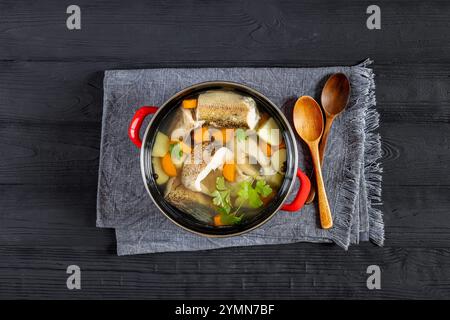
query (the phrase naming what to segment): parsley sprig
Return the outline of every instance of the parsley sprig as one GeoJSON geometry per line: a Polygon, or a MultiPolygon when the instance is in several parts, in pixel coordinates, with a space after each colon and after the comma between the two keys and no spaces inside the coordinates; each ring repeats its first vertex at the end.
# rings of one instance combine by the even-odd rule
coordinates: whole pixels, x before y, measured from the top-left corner
{"type": "Polygon", "coordinates": [[[246,200],[251,208],[260,208],[263,204],[261,197],[266,197],[272,192],[272,188],[263,180],[257,180],[255,187],[253,187],[253,181],[245,181],[240,183],[240,187],[238,193],[238,203],[244,203],[246,200]]]}
{"type": "Polygon", "coordinates": [[[233,206],[231,202],[231,189],[227,186],[223,177],[218,177],[216,180],[216,189],[212,194],[213,198],[213,202],[218,208],[221,219],[222,222],[227,225],[236,224],[241,222],[243,215],[244,214],[238,215],[238,213],[244,203],[248,203],[251,208],[259,208],[264,204],[260,197],[267,197],[272,192],[272,188],[263,180],[257,180],[253,188],[254,178],[250,181],[244,181],[238,184],[238,189],[237,193],[238,197],[235,202],[240,205],[232,212],[233,206]]]}

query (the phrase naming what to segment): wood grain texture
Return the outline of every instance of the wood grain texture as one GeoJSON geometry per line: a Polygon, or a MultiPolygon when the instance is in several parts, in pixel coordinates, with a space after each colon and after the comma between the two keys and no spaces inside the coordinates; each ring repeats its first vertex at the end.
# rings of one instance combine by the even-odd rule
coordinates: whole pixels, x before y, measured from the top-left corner
{"type": "Polygon", "coordinates": [[[450,253],[448,249],[402,248],[374,248],[369,243],[355,247],[346,252],[332,245],[294,244],[292,245],[237,248],[199,252],[195,254],[189,252],[146,255],[127,257],[115,257],[112,250],[86,250],[3,246],[0,250],[0,279],[4,284],[0,293],[0,297],[35,298],[50,298],[55,297],[72,299],[79,298],[131,298],[140,299],[231,298],[238,299],[261,298],[268,299],[357,298],[448,298],[450,270],[450,253]],[[70,291],[65,288],[66,266],[76,262],[82,270],[82,290],[70,291]],[[383,272],[382,291],[368,290],[366,286],[367,267],[372,264],[378,264],[383,272]]]}
{"type": "Polygon", "coordinates": [[[376,3],[382,8],[382,29],[374,32],[366,28],[366,8],[370,3],[358,1],[297,1],[255,0],[235,1],[231,0],[215,1],[188,0],[172,1],[135,1],[125,4],[119,0],[93,2],[85,0],[76,2],[82,9],[82,30],[68,33],[65,23],[65,9],[70,4],[55,0],[31,3],[11,0],[3,0],[0,9],[0,20],[2,24],[0,31],[0,58],[11,60],[104,60],[172,63],[178,61],[185,63],[210,62],[208,63],[243,61],[262,64],[273,61],[283,64],[301,62],[318,64],[351,63],[364,57],[370,56],[380,62],[448,62],[450,45],[448,37],[448,14],[450,7],[449,1],[395,1],[381,0],[376,3]]]}
{"type": "MultiPolygon", "coordinates": [[[[131,60],[127,62],[58,62],[0,61],[0,121],[8,122],[14,120],[73,122],[79,121],[101,123],[103,71],[110,69],[149,68],[168,66],[164,63],[139,63],[131,60]]],[[[375,61],[374,70],[376,75],[377,97],[377,108],[380,112],[382,124],[389,123],[428,124],[441,123],[446,124],[450,123],[450,76],[450,63],[405,64],[385,64],[375,61]]],[[[169,66],[176,67],[183,67],[183,61],[173,61],[169,66]]],[[[234,66],[246,66],[246,60],[235,61],[234,66]]],[[[265,64],[267,66],[277,66],[276,59],[265,64]]],[[[231,64],[218,62],[214,65],[226,67],[231,64]]],[[[348,63],[355,64],[364,59],[360,57],[348,63]]],[[[302,62],[291,66],[303,66],[302,62]]],[[[199,64],[204,66],[209,64],[199,64]]]]}
{"type": "Polygon", "coordinates": [[[322,0],[316,1],[202,1],[198,0],[164,1],[77,1],[82,10],[82,31],[68,32],[65,25],[67,2],[52,0],[33,2],[1,0],[0,8],[0,298],[154,298],[308,299],[313,298],[450,298],[450,175],[450,46],[449,27],[450,3],[446,1],[377,1],[382,11],[382,30],[368,31],[365,25],[367,2],[322,0]],[[124,257],[116,257],[114,231],[95,228],[95,210],[102,107],[102,72],[107,69],[191,66],[285,66],[354,65],[367,57],[374,58],[377,90],[377,108],[380,112],[384,170],[383,194],[386,229],[386,247],[378,248],[369,243],[351,247],[348,252],[332,245],[305,244],[222,249],[213,251],[170,253],[124,257]],[[82,291],[66,290],[66,267],[75,263],[82,268],[82,291]],[[371,291],[366,288],[366,267],[373,263],[382,268],[382,289],[371,291]]]}

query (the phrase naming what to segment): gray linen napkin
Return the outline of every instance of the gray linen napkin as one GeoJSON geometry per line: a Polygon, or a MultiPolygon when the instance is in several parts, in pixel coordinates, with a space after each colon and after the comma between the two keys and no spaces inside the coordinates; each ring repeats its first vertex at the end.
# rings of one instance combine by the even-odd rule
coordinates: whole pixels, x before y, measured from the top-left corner
{"type": "MultiPolygon", "coordinates": [[[[368,66],[372,61],[367,60],[357,66],[349,67],[302,68],[213,68],[183,69],[175,68],[136,70],[113,70],[105,72],[104,85],[104,103],[97,203],[97,227],[116,228],[117,250],[119,255],[172,251],[203,250],[223,247],[289,243],[302,241],[313,242],[334,242],[347,250],[349,244],[370,239],[380,246],[384,240],[384,225],[381,211],[378,207],[381,203],[381,168],[379,161],[381,154],[380,136],[374,132],[378,128],[379,117],[375,107],[375,89],[373,72],[368,66]],[[327,146],[323,168],[323,174],[335,226],[329,230],[320,229],[316,204],[306,206],[298,212],[279,212],[267,223],[253,231],[237,237],[214,239],[192,234],[174,225],[156,208],[145,190],[140,173],[139,150],[128,140],[127,127],[135,111],[142,105],[160,105],[177,91],[196,83],[214,80],[224,80],[243,83],[263,93],[284,111],[292,126],[292,109],[297,97],[304,95],[310,95],[318,99],[325,81],[331,74],[342,71],[349,77],[352,91],[349,106],[334,122],[327,146]]],[[[311,160],[307,147],[299,140],[299,167],[307,173],[311,172],[311,160]]]]}

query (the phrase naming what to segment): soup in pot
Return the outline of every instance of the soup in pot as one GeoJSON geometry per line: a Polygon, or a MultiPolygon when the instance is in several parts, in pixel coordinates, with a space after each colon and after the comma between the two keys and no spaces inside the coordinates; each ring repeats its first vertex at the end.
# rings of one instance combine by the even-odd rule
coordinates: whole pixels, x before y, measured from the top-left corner
{"type": "Polygon", "coordinates": [[[258,214],[276,196],[283,181],[286,170],[286,148],[279,125],[253,98],[231,90],[208,90],[184,99],[171,114],[167,115],[158,129],[152,149],[152,159],[153,177],[161,193],[167,202],[205,224],[220,227],[238,224],[258,214]]]}

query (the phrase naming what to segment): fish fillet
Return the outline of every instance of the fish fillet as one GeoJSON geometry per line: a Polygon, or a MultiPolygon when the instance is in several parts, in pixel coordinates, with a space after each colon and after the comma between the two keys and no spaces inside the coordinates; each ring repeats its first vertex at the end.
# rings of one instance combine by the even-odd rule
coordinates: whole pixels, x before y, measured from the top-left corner
{"type": "Polygon", "coordinates": [[[220,127],[231,128],[245,128],[254,129],[256,126],[260,118],[259,113],[257,109],[255,100],[250,97],[244,96],[231,91],[215,90],[210,90],[199,95],[198,99],[196,119],[220,128],[220,127]]]}
{"type": "Polygon", "coordinates": [[[180,107],[174,110],[173,120],[168,128],[168,132],[170,132],[170,139],[174,141],[183,139],[190,133],[192,129],[202,125],[203,121],[197,121],[194,119],[194,115],[191,109],[187,109],[180,107]]]}
{"type": "Polygon", "coordinates": [[[203,222],[208,223],[212,222],[211,219],[215,211],[214,205],[213,205],[211,200],[212,199],[201,193],[195,192],[183,186],[183,185],[178,177],[174,177],[169,180],[166,187],[165,194],[165,199],[171,204],[181,210],[191,215],[197,219],[203,222]]]}
{"type": "MultiPolygon", "coordinates": [[[[192,161],[186,162],[183,166],[181,177],[182,184],[187,188],[193,191],[202,192],[206,194],[210,194],[210,190],[202,183],[210,174],[214,173],[217,169],[221,169],[227,160],[233,160],[233,153],[227,147],[222,147],[217,149],[208,162],[203,161],[198,164],[192,161]]],[[[197,148],[202,147],[200,144],[193,148],[195,154],[197,148]]]]}

